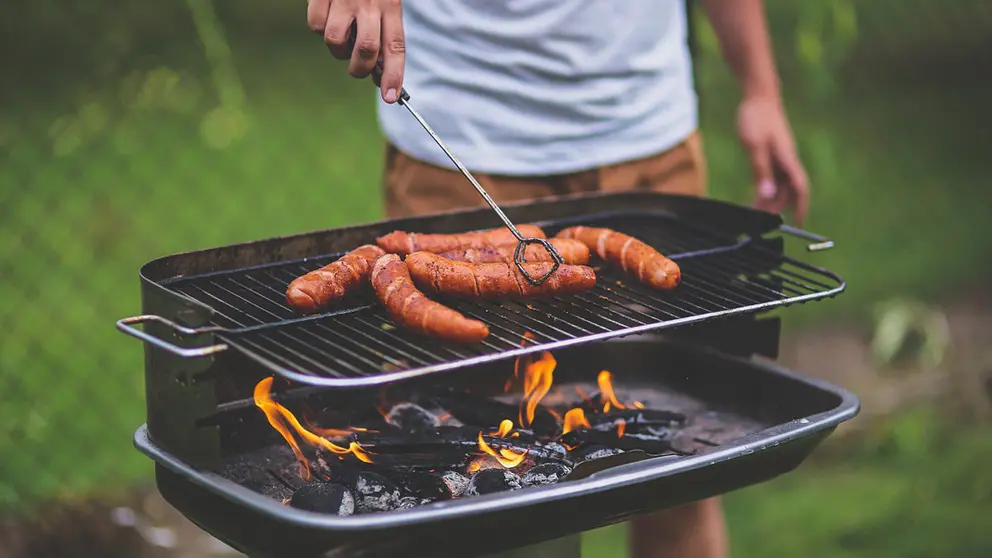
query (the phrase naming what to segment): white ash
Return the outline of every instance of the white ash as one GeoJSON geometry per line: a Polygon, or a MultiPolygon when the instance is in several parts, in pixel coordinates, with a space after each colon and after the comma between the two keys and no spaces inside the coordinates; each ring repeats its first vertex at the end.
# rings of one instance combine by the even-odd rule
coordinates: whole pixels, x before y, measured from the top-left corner
{"type": "Polygon", "coordinates": [[[459,497],[464,495],[469,487],[470,481],[468,478],[454,471],[448,471],[442,474],[442,480],[447,486],[453,497],[459,497]]]}
{"type": "Polygon", "coordinates": [[[354,514],[356,506],[355,504],[355,500],[351,493],[347,491],[343,493],[337,515],[342,516],[349,516],[354,514]]]}
{"type": "Polygon", "coordinates": [[[386,419],[388,423],[408,432],[413,433],[421,432],[439,427],[441,424],[436,416],[419,405],[407,402],[397,404],[392,407],[387,415],[386,419]]]}
{"type": "Polygon", "coordinates": [[[581,461],[589,461],[604,458],[623,453],[623,451],[615,448],[601,448],[590,452],[582,456],[581,461]]]}
{"type": "Polygon", "coordinates": [[[552,463],[548,463],[533,467],[521,477],[521,485],[528,486],[555,484],[561,480],[571,472],[571,468],[562,464],[552,463]]]}
{"type": "Polygon", "coordinates": [[[418,498],[414,497],[405,497],[400,499],[396,509],[410,509],[423,504],[418,498]]]}
{"type": "Polygon", "coordinates": [[[358,497],[357,506],[358,510],[363,513],[382,511],[389,511],[396,508],[400,500],[400,491],[385,479],[377,478],[368,473],[363,473],[356,478],[355,490],[358,497]]]}
{"type": "Polygon", "coordinates": [[[567,448],[563,445],[559,443],[555,442],[551,442],[542,446],[546,449],[559,455],[563,458],[567,458],[568,454],[567,448]]]}

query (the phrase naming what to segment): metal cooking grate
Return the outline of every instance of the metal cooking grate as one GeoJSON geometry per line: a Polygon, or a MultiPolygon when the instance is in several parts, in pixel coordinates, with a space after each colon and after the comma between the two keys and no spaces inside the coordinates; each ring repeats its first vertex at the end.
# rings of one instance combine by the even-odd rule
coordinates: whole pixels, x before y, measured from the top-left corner
{"type": "Polygon", "coordinates": [[[312,385],[335,386],[375,384],[533,352],[690,323],[732,314],[751,312],[835,295],[845,289],[842,279],[832,273],[782,256],[747,238],[737,238],[701,228],[666,214],[624,213],[541,224],[550,237],[563,227],[578,223],[611,228],[636,236],[678,262],[684,275],[681,285],[672,292],[656,292],[608,265],[597,266],[598,285],[590,292],[541,300],[507,302],[439,300],[465,314],[488,323],[492,333],[479,345],[448,344],[394,327],[386,312],[369,292],[358,296],[348,305],[331,313],[303,317],[285,304],[285,291],[290,281],[337,258],[340,254],[239,270],[176,279],[166,283],[167,287],[205,304],[216,312],[212,324],[226,329],[216,337],[291,380],[312,385]]]}

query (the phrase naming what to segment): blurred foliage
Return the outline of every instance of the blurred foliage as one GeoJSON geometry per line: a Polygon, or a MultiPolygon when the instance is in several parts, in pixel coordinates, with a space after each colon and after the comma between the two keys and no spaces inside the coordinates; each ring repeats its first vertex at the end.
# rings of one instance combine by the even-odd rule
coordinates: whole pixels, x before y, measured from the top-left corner
{"type": "MultiPolygon", "coordinates": [[[[142,3],[16,0],[17,17],[0,18],[0,54],[10,86],[0,89],[0,295],[0,385],[5,395],[0,420],[0,509],[22,513],[49,499],[81,499],[95,492],[111,492],[148,478],[151,463],[132,449],[128,438],[144,418],[142,346],[113,329],[115,319],[141,312],[137,275],[141,263],[165,254],[378,219],[382,152],[372,84],[352,80],[306,28],[303,5],[262,0],[142,3]]],[[[818,325],[831,318],[878,328],[876,350],[881,363],[909,353],[939,361],[944,341],[938,331],[922,354],[909,341],[931,321],[930,305],[984,280],[992,269],[992,239],[986,235],[988,218],[987,152],[992,78],[987,72],[992,43],[992,8],[986,0],[876,2],[767,0],[768,12],[791,120],[815,192],[808,228],[838,242],[834,251],[802,257],[835,270],[849,280],[849,291],[831,301],[788,310],[787,327],[818,325]],[[909,300],[882,310],[876,323],[875,302],[909,300]]],[[[851,546],[884,555],[883,541],[910,555],[971,555],[985,543],[975,532],[987,509],[989,445],[978,436],[917,417],[893,422],[864,453],[728,497],[738,554],[852,555],[851,546]],[[895,537],[903,525],[912,525],[912,537],[895,537]]],[[[721,61],[713,31],[698,19],[702,124],[713,192],[719,198],[748,204],[752,192],[747,165],[733,130],[737,86],[721,61]]]]}

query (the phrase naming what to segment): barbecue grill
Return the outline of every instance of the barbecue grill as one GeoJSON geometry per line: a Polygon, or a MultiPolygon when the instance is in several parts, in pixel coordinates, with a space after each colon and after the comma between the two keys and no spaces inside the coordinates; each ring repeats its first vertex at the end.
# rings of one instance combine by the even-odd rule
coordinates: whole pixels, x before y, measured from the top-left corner
{"type": "Polygon", "coordinates": [[[678,262],[684,279],[674,292],[655,292],[607,265],[597,267],[597,287],[583,294],[524,301],[443,301],[464,314],[488,323],[492,335],[479,345],[454,345],[412,334],[395,325],[370,293],[361,294],[323,313],[303,317],[285,305],[285,292],[291,280],[393,230],[440,233],[498,227],[491,210],[478,208],[320,231],[168,256],[146,263],[140,270],[143,315],[120,320],[117,328],[145,342],[147,421],[135,434],[136,447],[155,461],[159,490],[170,503],[207,531],[251,556],[384,556],[415,547],[422,556],[483,555],[568,536],[647,512],[723,493],[779,475],[796,467],[825,436],[859,410],[858,398],[840,388],[805,378],[760,359],[778,357],[779,322],[767,312],[778,307],[832,297],[845,290],[839,275],[785,255],[783,233],[810,239],[810,251],[831,247],[829,240],[784,226],[778,216],[712,200],[661,194],[624,193],[581,195],[503,206],[513,222],[539,224],[550,236],[571,225],[605,226],[637,237],[678,262]],[[411,393],[445,386],[487,395],[499,394],[516,361],[548,353],[556,357],[555,387],[583,385],[605,368],[615,372],[618,388],[682,413],[702,429],[688,435],[683,451],[661,455],[628,452],[578,465],[558,484],[434,502],[407,509],[340,517],[287,506],[272,494],[291,489],[294,454],[251,399],[261,379],[274,376],[272,399],[287,407],[346,410],[373,409],[385,389],[411,393]],[[248,483],[229,471],[268,470],[274,489],[248,483]]]}

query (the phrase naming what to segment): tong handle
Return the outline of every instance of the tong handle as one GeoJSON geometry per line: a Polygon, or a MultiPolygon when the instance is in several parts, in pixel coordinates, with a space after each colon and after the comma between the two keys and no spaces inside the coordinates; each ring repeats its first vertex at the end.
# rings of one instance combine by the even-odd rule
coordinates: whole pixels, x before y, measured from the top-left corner
{"type": "Polygon", "coordinates": [[[165,325],[182,335],[194,335],[209,332],[211,328],[194,329],[185,327],[157,315],[142,315],[124,318],[117,321],[116,328],[126,334],[144,341],[156,347],[183,358],[194,358],[212,355],[226,350],[229,346],[225,344],[218,344],[197,348],[184,348],[154,336],[132,326],[134,325],[154,321],[165,325]]]}
{"type": "Polygon", "coordinates": [[[779,227],[780,231],[793,236],[814,242],[807,246],[807,250],[811,252],[826,250],[834,247],[834,242],[827,238],[817,234],[784,224],[779,227]]]}

